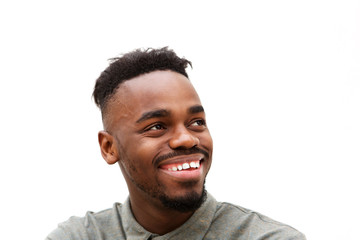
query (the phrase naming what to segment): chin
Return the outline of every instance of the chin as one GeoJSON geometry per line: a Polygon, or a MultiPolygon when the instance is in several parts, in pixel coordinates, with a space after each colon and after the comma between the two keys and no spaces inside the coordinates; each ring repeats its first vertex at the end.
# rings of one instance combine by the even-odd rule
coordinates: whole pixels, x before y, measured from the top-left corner
{"type": "Polygon", "coordinates": [[[159,198],[163,205],[167,208],[181,212],[192,212],[198,209],[205,201],[207,197],[207,192],[204,186],[200,192],[200,193],[196,191],[192,191],[188,192],[183,195],[179,196],[171,197],[165,194],[161,195],[159,198]]]}

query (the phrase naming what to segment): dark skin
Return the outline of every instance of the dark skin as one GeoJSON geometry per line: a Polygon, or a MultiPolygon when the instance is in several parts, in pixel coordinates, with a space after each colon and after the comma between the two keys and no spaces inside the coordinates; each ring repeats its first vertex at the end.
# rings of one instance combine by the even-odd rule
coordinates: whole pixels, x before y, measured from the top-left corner
{"type": "Polygon", "coordinates": [[[184,76],[172,71],[156,71],[130,79],[121,84],[107,106],[104,121],[105,131],[100,131],[98,137],[102,155],[108,164],[118,163],[128,186],[132,211],[136,219],[144,228],[153,233],[163,235],[179,227],[191,217],[194,211],[182,212],[165,207],[159,198],[163,195],[170,199],[178,199],[191,194],[200,196],[203,190],[205,178],[210,168],[212,157],[212,140],[205,121],[205,114],[198,96],[190,81],[184,76]],[[187,164],[201,164],[198,168],[191,168],[181,171],[171,171],[172,167],[187,164]],[[167,154],[175,153],[194,148],[199,148],[201,152],[172,156],[167,154]]]}

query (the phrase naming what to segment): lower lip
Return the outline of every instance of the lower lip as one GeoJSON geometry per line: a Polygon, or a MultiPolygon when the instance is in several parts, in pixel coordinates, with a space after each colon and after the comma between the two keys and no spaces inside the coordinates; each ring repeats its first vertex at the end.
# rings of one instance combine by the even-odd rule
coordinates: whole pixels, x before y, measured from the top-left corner
{"type": "Polygon", "coordinates": [[[183,181],[187,181],[198,180],[201,178],[203,171],[203,166],[201,163],[199,168],[190,168],[186,170],[178,171],[171,171],[164,169],[160,169],[160,171],[178,180],[183,181]]]}

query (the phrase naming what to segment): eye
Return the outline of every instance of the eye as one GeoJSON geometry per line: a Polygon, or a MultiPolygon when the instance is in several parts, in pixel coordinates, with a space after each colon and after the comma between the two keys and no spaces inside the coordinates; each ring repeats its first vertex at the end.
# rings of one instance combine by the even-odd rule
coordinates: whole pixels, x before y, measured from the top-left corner
{"type": "Polygon", "coordinates": [[[157,124],[152,125],[145,130],[147,131],[157,131],[165,129],[165,127],[161,124],[157,123],[157,124]]]}
{"type": "Polygon", "coordinates": [[[195,131],[200,131],[205,129],[206,127],[206,123],[204,119],[197,119],[193,121],[192,121],[189,126],[189,128],[190,128],[195,131]]]}
{"type": "Polygon", "coordinates": [[[205,120],[199,119],[200,120],[196,120],[190,125],[197,126],[205,126],[206,124],[205,125],[205,120]]]}
{"type": "Polygon", "coordinates": [[[167,129],[166,124],[162,123],[155,123],[151,124],[146,127],[140,132],[143,136],[153,138],[159,137],[163,136],[166,132],[167,129]]]}

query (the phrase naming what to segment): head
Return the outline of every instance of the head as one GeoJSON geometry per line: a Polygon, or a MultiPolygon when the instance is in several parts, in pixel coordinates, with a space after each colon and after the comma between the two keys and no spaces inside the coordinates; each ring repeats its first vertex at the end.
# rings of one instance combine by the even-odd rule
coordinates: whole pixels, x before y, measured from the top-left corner
{"type": "Polygon", "coordinates": [[[151,48],[144,50],[138,49],[132,52],[127,53],[120,57],[110,59],[112,63],[104,70],[96,81],[93,95],[96,105],[100,108],[102,115],[104,124],[106,123],[107,109],[106,107],[108,102],[122,83],[135,77],[158,70],[170,70],[183,75],[188,79],[188,75],[186,69],[188,65],[192,66],[190,61],[184,58],[179,58],[174,51],[170,50],[166,47],[159,49],[151,49],[151,48]]]}
{"type": "Polygon", "coordinates": [[[199,207],[204,200],[206,195],[204,183],[211,164],[212,154],[212,140],[206,124],[205,113],[199,98],[186,73],[185,68],[192,63],[188,60],[178,57],[173,51],[166,48],[158,49],[136,50],[113,60],[109,67],[97,79],[93,95],[96,103],[101,110],[105,130],[99,132],[99,142],[102,155],[108,164],[118,163],[128,186],[131,199],[141,200],[180,211],[192,211],[199,207]]]}

